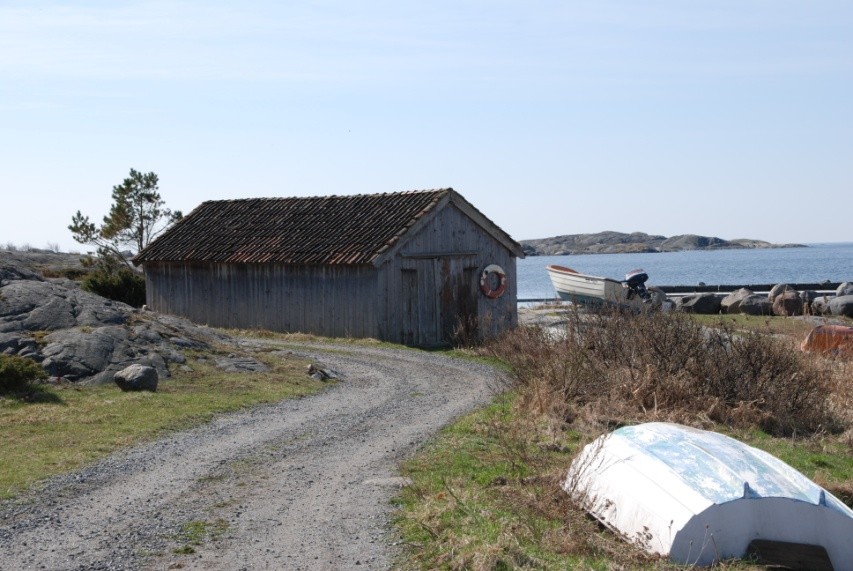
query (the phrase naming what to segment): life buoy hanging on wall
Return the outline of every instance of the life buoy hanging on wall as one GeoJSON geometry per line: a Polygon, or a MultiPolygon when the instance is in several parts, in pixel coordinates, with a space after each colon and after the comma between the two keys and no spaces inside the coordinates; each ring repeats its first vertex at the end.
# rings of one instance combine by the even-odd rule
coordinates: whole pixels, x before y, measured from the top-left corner
{"type": "Polygon", "coordinates": [[[506,274],[502,268],[496,264],[490,264],[482,271],[480,279],[480,289],[485,296],[490,299],[495,299],[500,297],[506,291],[506,274]],[[493,287],[492,273],[497,277],[497,286],[493,287]]]}

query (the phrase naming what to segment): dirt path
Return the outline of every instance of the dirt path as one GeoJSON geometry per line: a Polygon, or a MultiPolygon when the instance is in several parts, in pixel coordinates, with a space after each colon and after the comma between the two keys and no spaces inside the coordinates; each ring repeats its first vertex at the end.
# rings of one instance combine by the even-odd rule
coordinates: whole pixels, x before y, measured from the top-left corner
{"type": "Polygon", "coordinates": [[[117,569],[389,569],[396,553],[393,534],[389,529],[390,499],[401,486],[395,467],[448,421],[488,401],[496,372],[486,367],[430,353],[349,346],[305,345],[290,350],[341,372],[345,380],[322,394],[219,418],[216,422],[113,456],[89,469],[52,480],[45,489],[0,507],[0,569],[48,569],[52,570],[117,569]]]}

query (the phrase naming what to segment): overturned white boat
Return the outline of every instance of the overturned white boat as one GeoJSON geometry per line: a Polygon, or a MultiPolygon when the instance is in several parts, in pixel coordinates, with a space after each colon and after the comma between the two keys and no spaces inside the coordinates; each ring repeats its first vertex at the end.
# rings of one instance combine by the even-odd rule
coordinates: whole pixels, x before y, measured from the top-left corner
{"type": "Polygon", "coordinates": [[[664,555],[679,563],[705,566],[724,559],[753,556],[765,562],[795,569],[853,570],[853,510],[799,472],[773,456],[724,435],[668,423],[648,423],[619,429],[587,445],[571,466],[563,487],[583,508],[613,531],[649,552],[664,555]]]}

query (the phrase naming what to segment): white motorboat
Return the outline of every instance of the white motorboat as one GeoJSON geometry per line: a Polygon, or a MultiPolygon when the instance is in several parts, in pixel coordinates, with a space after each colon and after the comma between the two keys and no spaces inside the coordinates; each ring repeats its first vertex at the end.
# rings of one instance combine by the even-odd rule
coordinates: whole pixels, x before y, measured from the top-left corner
{"type": "Polygon", "coordinates": [[[609,278],[584,274],[567,267],[556,265],[548,265],[546,267],[553,285],[559,297],[564,300],[580,304],[602,305],[607,304],[622,306],[642,306],[649,297],[643,284],[648,276],[641,270],[633,270],[639,278],[636,282],[636,287],[630,287],[631,281],[626,275],[626,282],[622,282],[609,278]]]}

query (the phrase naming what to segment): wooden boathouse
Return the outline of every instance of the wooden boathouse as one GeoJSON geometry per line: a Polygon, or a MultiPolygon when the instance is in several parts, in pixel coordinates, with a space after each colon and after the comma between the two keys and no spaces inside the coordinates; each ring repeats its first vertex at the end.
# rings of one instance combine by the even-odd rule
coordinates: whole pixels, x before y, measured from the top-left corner
{"type": "Polygon", "coordinates": [[[133,258],[145,270],[147,306],[156,311],[182,316],[210,326],[310,333],[335,337],[367,337],[415,346],[450,345],[461,332],[480,338],[492,336],[517,324],[516,259],[524,257],[522,247],[453,189],[447,189],[366,195],[224,200],[204,202],[133,258]]]}

